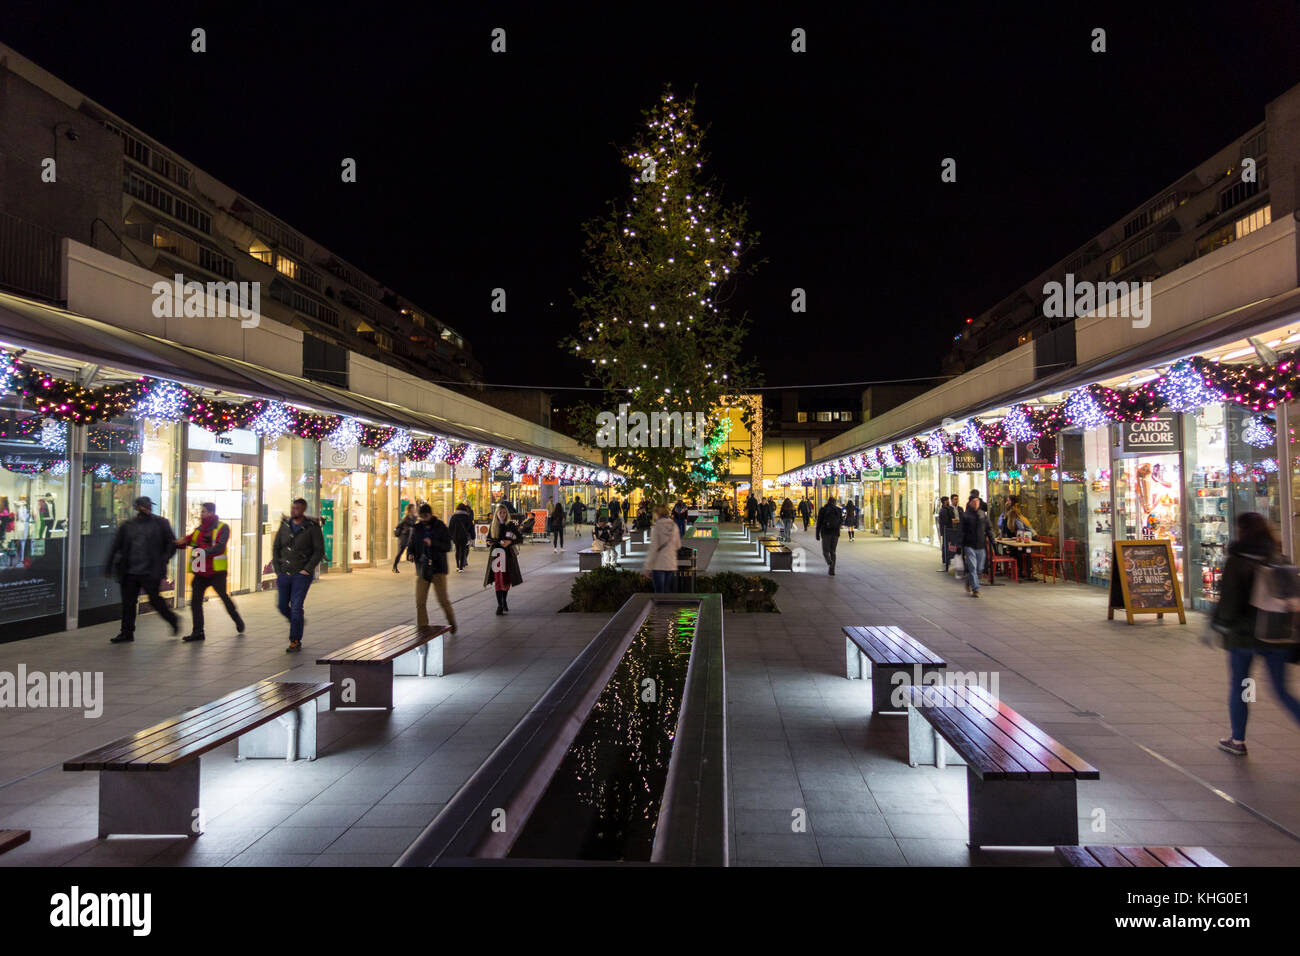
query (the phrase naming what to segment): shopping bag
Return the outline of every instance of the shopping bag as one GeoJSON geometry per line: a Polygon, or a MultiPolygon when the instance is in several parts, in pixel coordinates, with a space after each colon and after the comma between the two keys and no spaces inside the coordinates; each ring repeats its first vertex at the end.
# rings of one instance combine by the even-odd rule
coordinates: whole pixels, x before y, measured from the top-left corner
{"type": "Polygon", "coordinates": [[[952,559],[949,566],[952,571],[959,576],[965,574],[964,560],[962,555],[958,552],[952,559]]]}

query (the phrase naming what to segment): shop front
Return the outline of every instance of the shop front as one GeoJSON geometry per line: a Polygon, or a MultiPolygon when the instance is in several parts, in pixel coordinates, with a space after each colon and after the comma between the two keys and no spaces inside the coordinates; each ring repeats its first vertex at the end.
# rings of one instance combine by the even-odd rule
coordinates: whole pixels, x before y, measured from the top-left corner
{"type": "Polygon", "coordinates": [[[177,532],[178,536],[198,526],[202,503],[215,503],[218,516],[230,529],[228,549],[228,588],[231,594],[260,588],[262,579],[259,552],[262,524],[258,521],[261,462],[258,437],[254,432],[238,428],[216,435],[192,424],[188,426],[188,441],[185,455],[186,467],[184,509],[177,532]]]}
{"type": "Polygon", "coordinates": [[[274,587],[275,575],[272,564],[273,544],[282,520],[289,516],[292,501],[302,497],[307,503],[306,514],[314,517],[320,514],[318,442],[285,434],[275,439],[263,441],[261,462],[262,472],[262,488],[260,510],[261,537],[260,572],[261,588],[266,589],[274,587]]]}

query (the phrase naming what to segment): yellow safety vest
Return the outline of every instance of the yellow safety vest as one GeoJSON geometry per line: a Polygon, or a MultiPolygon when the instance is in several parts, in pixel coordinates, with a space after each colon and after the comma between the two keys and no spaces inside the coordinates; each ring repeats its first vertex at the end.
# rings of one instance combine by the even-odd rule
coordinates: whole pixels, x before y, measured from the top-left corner
{"type": "MultiPolygon", "coordinates": [[[[209,564],[207,570],[214,573],[228,571],[227,553],[223,551],[220,555],[208,559],[209,564]]],[[[201,528],[196,528],[186,539],[191,547],[197,547],[201,528]]],[[[217,522],[212,531],[214,542],[222,529],[228,527],[223,522],[217,522]]],[[[227,537],[227,550],[229,541],[227,537]]]]}

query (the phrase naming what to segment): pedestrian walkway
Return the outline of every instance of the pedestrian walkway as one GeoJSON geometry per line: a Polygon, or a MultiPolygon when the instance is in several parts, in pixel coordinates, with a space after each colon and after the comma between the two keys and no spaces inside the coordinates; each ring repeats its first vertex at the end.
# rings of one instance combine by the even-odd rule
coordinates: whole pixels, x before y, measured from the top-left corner
{"type": "MultiPolygon", "coordinates": [[[[828,577],[812,532],[795,531],[793,547],[804,549],[804,572],[777,572],[779,613],[725,615],[732,855],[735,864],[1056,865],[1049,850],[969,851],[966,846],[965,769],[907,766],[905,718],[870,715],[870,687],[844,678],[844,624],[897,624],[962,670],[996,672],[1002,698],[1101,770],[1101,780],[1078,785],[1082,843],[1203,845],[1231,865],[1300,864],[1300,736],[1263,681],[1251,715],[1248,759],[1230,757],[1214,747],[1226,730],[1226,662],[1198,640],[1204,620],[1107,622],[1104,590],[1069,584],[1008,584],[970,600],[957,580],[938,572],[938,554],[930,548],[864,536],[840,542],[836,577],[828,577]],[[806,814],[804,833],[791,826],[806,814]]],[[[235,760],[233,744],[203,758],[203,835],[196,840],[96,838],[96,775],[61,771],[63,759],[266,677],[328,679],[314,656],[413,617],[412,566],[324,576],[309,593],[304,652],[286,656],[287,628],[268,592],[238,598],[249,629],[243,638],[214,603],[205,644],[184,645],[150,614],[142,619],[133,645],[110,646],[114,624],[0,645],[0,671],[99,671],[105,675],[104,715],[88,720],[78,711],[0,711],[0,826],[32,829],[32,841],[0,857],[0,865],[390,865],[608,619],[608,615],[563,614],[583,538],[558,556],[546,545],[525,545],[520,558],[526,583],[511,593],[511,615],[497,618],[492,593],[482,588],[484,552],[474,552],[472,571],[449,578],[461,633],[447,644],[446,677],[397,680],[394,712],[322,713],[317,761],[235,760]]],[[[726,525],[711,571],[765,572],[760,557],[726,525]]]]}
{"type": "MultiPolygon", "coordinates": [[[[1079,784],[1080,839],[1084,843],[1204,845],[1231,865],[1297,865],[1300,859],[1300,731],[1274,699],[1261,665],[1256,667],[1260,701],[1251,707],[1248,759],[1233,757],[1215,748],[1227,731],[1227,675],[1224,654],[1201,644],[1204,615],[1189,613],[1187,625],[1145,617],[1135,626],[1106,620],[1106,591],[1074,584],[1023,583],[985,589],[976,602],[955,578],[940,573],[936,549],[862,535],[852,542],[841,536],[835,577],[828,576],[812,532],[795,531],[794,547],[806,549],[806,574],[777,573],[779,615],[727,615],[728,733],[736,863],[950,865],[1005,862],[1054,864],[1049,851],[983,852],[975,862],[966,846],[965,768],[908,767],[905,717],[870,715],[870,690],[863,682],[845,680],[843,624],[896,624],[962,670],[998,672],[1000,694],[1008,703],[1100,769],[1101,781],[1079,784]],[[792,833],[792,813],[807,811],[807,833],[792,833]]],[[[761,573],[761,561],[730,550],[726,569],[761,573]]]]}
{"type": "MultiPolygon", "coordinates": [[[[328,680],[328,667],[314,665],[316,655],[414,617],[414,570],[408,562],[396,576],[388,567],[324,576],[312,587],[306,603],[306,633],[301,655],[286,655],[287,623],[276,610],[274,591],[237,597],[248,631],[241,638],[217,602],[207,604],[207,641],[185,645],[153,614],[141,616],[134,644],[109,645],[115,623],[0,645],[0,671],[102,671],[105,693],[103,716],[89,720],[78,710],[0,710],[0,824],[32,830],[31,842],[0,857],[0,865],[390,865],[605,622],[606,615],[554,614],[568,601],[576,548],[555,555],[549,546],[527,545],[520,552],[524,584],[511,592],[509,616],[497,617],[492,590],[482,588],[485,552],[472,551],[470,571],[448,575],[460,633],[447,641],[445,677],[397,679],[393,712],[322,713],[318,725],[318,760],[294,762],[234,759],[234,743],[202,758],[202,835],[196,840],[126,837],[97,840],[97,774],[62,772],[62,760],[263,679],[328,680]]],[[[431,595],[430,620],[443,620],[431,595]]]]}

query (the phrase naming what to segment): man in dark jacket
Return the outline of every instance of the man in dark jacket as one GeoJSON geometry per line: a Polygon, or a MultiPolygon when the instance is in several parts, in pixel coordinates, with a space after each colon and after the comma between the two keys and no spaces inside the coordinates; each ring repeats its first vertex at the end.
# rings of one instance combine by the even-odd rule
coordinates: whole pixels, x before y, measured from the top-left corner
{"type": "Polygon", "coordinates": [[[272,567],[276,574],[279,598],[278,609],[290,622],[290,642],[285,652],[300,652],[305,621],[303,606],[317,566],[324,556],[324,544],[322,530],[317,520],[305,516],[306,500],[299,497],[292,502],[289,517],[284,518],[273,542],[272,567]]]}
{"type": "Polygon", "coordinates": [[[438,602],[445,614],[452,633],[456,633],[456,621],[447,590],[448,565],[446,556],[452,547],[452,538],[448,527],[435,515],[428,504],[422,504],[419,509],[419,519],[410,538],[409,549],[417,569],[415,597],[418,627],[428,627],[427,600],[430,584],[434,589],[438,602]]]}
{"type": "Polygon", "coordinates": [[[152,515],[152,500],[147,495],[135,499],[136,516],[119,525],[107,564],[107,575],[116,577],[120,581],[122,600],[122,616],[121,631],[110,643],[133,642],[139,595],[142,591],[147,594],[151,606],[171,627],[173,635],[179,632],[179,618],[164,602],[160,594],[160,586],[169,562],[176,551],[176,537],[170,524],[164,517],[152,515]]]}
{"type": "Polygon", "coordinates": [[[586,513],[586,508],[585,504],[581,499],[575,498],[571,506],[571,517],[574,528],[575,537],[581,536],[581,526],[585,523],[586,513]]]}
{"type": "Polygon", "coordinates": [[[803,529],[805,532],[809,529],[809,525],[812,514],[812,505],[805,496],[800,502],[797,508],[798,515],[802,519],[803,529]]]}
{"type": "Polygon", "coordinates": [[[987,542],[992,534],[987,512],[981,509],[979,498],[971,498],[961,519],[961,533],[964,561],[966,572],[966,587],[973,597],[978,598],[980,589],[979,575],[984,569],[987,542]]]}
{"type": "Polygon", "coordinates": [[[473,518],[468,505],[460,504],[449,520],[448,528],[455,548],[456,569],[458,573],[462,572],[467,568],[470,543],[474,536],[474,527],[473,518]]]}
{"type": "Polygon", "coordinates": [[[949,549],[949,541],[955,526],[958,522],[957,514],[946,495],[940,498],[940,507],[936,518],[941,552],[942,568],[943,572],[948,572],[952,553],[949,549]]]}
{"type": "Polygon", "coordinates": [[[836,553],[840,532],[843,522],[843,515],[833,494],[818,513],[815,529],[815,537],[822,542],[822,552],[828,566],[828,574],[833,577],[835,573],[836,553]]]}

